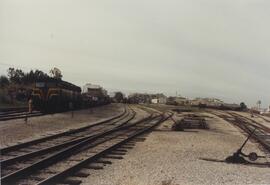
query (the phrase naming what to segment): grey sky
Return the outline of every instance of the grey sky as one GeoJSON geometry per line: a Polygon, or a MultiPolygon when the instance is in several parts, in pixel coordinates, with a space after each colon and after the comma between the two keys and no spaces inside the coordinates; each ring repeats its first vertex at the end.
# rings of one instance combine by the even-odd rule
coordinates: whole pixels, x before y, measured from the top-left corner
{"type": "Polygon", "coordinates": [[[264,106],[270,105],[270,87],[269,82],[270,60],[270,1],[266,0],[196,0],[183,1],[179,0],[135,0],[90,0],[0,0],[0,74],[5,74],[8,66],[20,67],[26,70],[38,68],[47,72],[54,66],[59,67],[64,75],[64,79],[79,85],[89,82],[100,84],[109,89],[119,89],[128,92],[163,92],[168,95],[175,95],[175,91],[187,97],[217,97],[229,102],[237,102],[244,101],[253,106],[257,100],[261,99],[264,106]]]}

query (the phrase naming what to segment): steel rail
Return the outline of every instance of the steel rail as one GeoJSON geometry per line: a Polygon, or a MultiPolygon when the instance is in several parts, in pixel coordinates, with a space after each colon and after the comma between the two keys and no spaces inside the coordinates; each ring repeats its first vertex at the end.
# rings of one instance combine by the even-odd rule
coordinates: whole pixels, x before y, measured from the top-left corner
{"type": "Polygon", "coordinates": [[[248,134],[252,133],[254,130],[255,129],[256,129],[253,135],[252,134],[252,138],[262,145],[269,153],[270,151],[270,141],[268,141],[263,137],[265,136],[269,137],[269,132],[264,127],[260,127],[260,123],[259,125],[254,125],[254,120],[252,121],[253,123],[248,122],[247,120],[251,121],[248,118],[246,119],[243,118],[237,114],[228,114],[235,120],[231,120],[229,116],[222,114],[222,115],[214,113],[213,114],[236,126],[248,134]]]}
{"type": "Polygon", "coordinates": [[[44,137],[26,142],[11,146],[10,146],[3,148],[0,149],[1,153],[1,155],[5,154],[8,152],[14,151],[19,149],[24,148],[28,146],[36,144],[49,140],[64,136],[80,132],[88,129],[102,124],[107,122],[112,121],[119,118],[125,114],[126,114],[127,111],[126,106],[124,110],[124,111],[117,115],[100,121],[94,122],[93,124],[78,128],[67,131],[52,135],[44,137]]]}
{"type": "Polygon", "coordinates": [[[97,132],[97,133],[101,132],[109,126],[109,128],[116,127],[120,124],[115,124],[129,118],[129,120],[133,118],[134,118],[135,114],[134,112],[130,113],[129,111],[119,118],[94,126],[87,129],[83,130],[78,129],[78,132],[70,133],[69,135],[65,135],[62,137],[58,137],[51,140],[46,140],[43,142],[39,143],[35,143],[32,145],[27,146],[18,150],[13,150],[3,154],[2,155],[1,165],[2,169],[7,165],[16,162],[16,161],[24,159],[24,157],[33,156],[35,156],[40,153],[41,154],[46,154],[46,150],[48,152],[60,149],[65,146],[74,144],[79,141],[80,141],[80,138],[84,138],[88,136],[93,136],[94,134],[93,133],[97,132]],[[13,157],[14,155],[14,151],[15,153],[15,157],[13,157]],[[8,157],[11,155],[11,158],[8,157]],[[44,146],[45,143],[45,148],[44,146]]]}
{"type": "MultiPolygon", "coordinates": [[[[112,151],[120,147],[133,139],[138,136],[144,134],[152,129],[162,122],[163,122],[172,116],[170,115],[164,118],[164,114],[159,121],[158,119],[154,124],[150,126],[146,126],[145,128],[139,130],[127,138],[113,145],[90,157],[67,169],[59,173],[40,182],[36,185],[49,185],[55,184],[60,182],[61,184],[61,181],[69,176],[71,176],[87,165],[88,165],[95,162],[102,157],[112,151]]],[[[152,121],[154,120],[153,118],[152,121]]]]}
{"type": "Polygon", "coordinates": [[[78,152],[79,149],[92,142],[107,135],[117,131],[122,130],[125,128],[128,128],[135,125],[139,123],[140,122],[137,122],[129,125],[125,125],[122,127],[117,127],[105,132],[98,134],[94,137],[92,137],[81,142],[75,145],[71,146],[52,155],[33,164],[32,165],[15,172],[6,176],[2,177],[1,181],[3,185],[4,184],[9,184],[15,181],[24,176],[26,176],[39,169],[41,169],[67,157],[71,156],[74,152],[78,152]]]}
{"type": "Polygon", "coordinates": [[[261,129],[265,130],[265,131],[270,133],[270,128],[254,120],[250,118],[245,117],[241,115],[235,113],[231,113],[229,112],[230,115],[240,117],[241,118],[249,121],[252,122],[253,126],[257,128],[261,128],[261,129]]]}
{"type": "MultiPolygon", "coordinates": [[[[35,151],[21,155],[8,159],[4,160],[0,162],[1,168],[2,169],[8,166],[9,165],[16,163],[22,160],[26,160],[28,158],[32,158],[34,157],[43,155],[50,152],[76,144],[84,140],[88,139],[98,134],[96,133],[94,134],[86,135],[81,138],[76,139],[72,140],[69,140],[63,143],[54,145],[55,146],[50,146],[37,151],[35,151]]],[[[124,125],[135,117],[136,113],[134,112],[132,112],[130,116],[128,113],[127,117],[124,118],[116,121],[120,122],[123,121],[123,123],[112,127],[120,127],[124,125]],[[126,119],[128,120],[123,120],[126,119]]],[[[103,128],[106,129],[108,128],[103,128]]],[[[102,131],[102,128],[101,129],[102,131]]]]}
{"type": "Polygon", "coordinates": [[[5,121],[17,119],[22,119],[26,118],[35,117],[46,115],[46,114],[40,112],[36,112],[32,113],[24,112],[26,113],[21,113],[18,115],[14,115],[0,116],[0,121],[5,121]]]}

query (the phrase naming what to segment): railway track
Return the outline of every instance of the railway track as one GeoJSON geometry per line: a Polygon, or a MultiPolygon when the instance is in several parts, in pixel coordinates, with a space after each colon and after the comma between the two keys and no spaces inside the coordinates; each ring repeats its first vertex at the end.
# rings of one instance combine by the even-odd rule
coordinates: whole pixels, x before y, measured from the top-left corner
{"type": "MultiPolygon", "coordinates": [[[[72,139],[63,145],[62,139],[66,137],[63,134],[60,138],[56,137],[60,143],[56,143],[54,139],[52,143],[54,145],[39,149],[43,145],[34,145],[19,147],[19,151],[17,147],[4,150],[4,155],[9,154],[7,159],[1,161],[1,168],[2,172],[1,181],[2,184],[55,184],[67,180],[66,177],[81,176],[79,173],[80,169],[85,168],[92,168],[88,165],[91,163],[99,163],[98,159],[129,141],[136,136],[149,130],[165,119],[164,116],[158,115],[148,117],[136,122],[131,122],[135,115],[135,112],[129,109],[125,114],[120,117],[93,127],[87,132],[86,130],[73,133],[72,136],[81,136],[78,138],[72,139]],[[27,152],[25,154],[18,155],[18,151],[23,152],[27,152]],[[12,157],[12,151],[15,157],[12,157]],[[97,126],[103,126],[98,128],[97,126]]],[[[121,154],[122,149],[117,152],[112,153],[109,155],[121,154]]],[[[44,142],[48,144],[48,141],[44,142]]]]}
{"type": "Polygon", "coordinates": [[[269,133],[270,133],[270,128],[252,119],[241,115],[236,113],[230,112],[229,114],[233,116],[238,117],[247,121],[251,124],[258,129],[262,129],[269,133]]]}
{"type": "Polygon", "coordinates": [[[255,131],[252,136],[253,139],[260,143],[263,147],[269,154],[270,150],[270,128],[263,125],[251,119],[235,113],[230,112],[226,112],[226,114],[220,112],[216,113],[210,112],[213,114],[236,126],[238,127],[248,134],[252,133],[255,129],[255,131]]]}
{"type": "Polygon", "coordinates": [[[262,119],[266,122],[270,123],[270,120],[267,119],[260,115],[257,115],[258,117],[262,119]]]}
{"type": "MultiPolygon", "coordinates": [[[[10,109],[5,109],[0,110],[0,122],[3,121],[5,121],[17,119],[28,119],[26,118],[41,116],[49,114],[50,113],[45,113],[38,111],[34,111],[31,113],[28,112],[28,108],[14,108],[10,109]]],[[[58,113],[65,112],[67,111],[62,111],[58,112],[52,112],[54,113],[58,113]]],[[[79,110],[81,109],[77,109],[75,110],[79,110]]]]}
{"type": "Polygon", "coordinates": [[[9,163],[13,160],[17,159],[21,156],[27,156],[31,154],[31,156],[35,155],[40,154],[41,151],[46,151],[46,148],[52,148],[52,146],[58,148],[65,147],[73,143],[78,142],[86,136],[91,136],[95,133],[104,129],[107,129],[111,127],[118,126],[122,123],[118,122],[131,119],[136,115],[132,110],[125,108],[123,112],[111,118],[97,122],[87,126],[78,128],[52,135],[41,138],[27,142],[7,147],[1,149],[1,155],[0,157],[1,161],[0,163],[2,167],[5,163],[9,163]]]}
{"type": "Polygon", "coordinates": [[[16,119],[22,119],[32,117],[41,116],[46,114],[39,112],[41,111],[34,111],[31,113],[25,111],[27,110],[17,110],[19,111],[14,111],[0,112],[0,121],[4,121],[16,119]]]}
{"type": "Polygon", "coordinates": [[[34,111],[31,113],[28,112],[28,108],[26,107],[21,107],[23,108],[18,108],[2,109],[0,111],[0,121],[4,121],[16,119],[21,119],[30,117],[41,116],[45,114],[38,111],[34,111]]]}
{"type": "Polygon", "coordinates": [[[35,160],[42,158],[57,152],[65,148],[69,147],[92,137],[100,133],[113,128],[123,125],[127,122],[134,118],[135,112],[129,108],[125,108],[124,112],[118,115],[108,119],[98,122],[91,125],[53,135],[31,141],[8,147],[1,149],[1,178],[7,175],[12,173],[14,171],[18,171],[30,165],[35,162],[35,160]],[[20,162],[20,166],[16,165],[20,162]]]}
{"type": "Polygon", "coordinates": [[[12,112],[27,111],[28,109],[28,107],[15,107],[13,108],[1,108],[0,110],[0,114],[7,112],[12,112]]]}

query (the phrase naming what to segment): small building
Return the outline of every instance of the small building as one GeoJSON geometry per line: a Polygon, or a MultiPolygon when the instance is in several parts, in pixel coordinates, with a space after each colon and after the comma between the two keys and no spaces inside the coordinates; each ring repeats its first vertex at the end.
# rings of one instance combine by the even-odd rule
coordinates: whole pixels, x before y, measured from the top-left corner
{"type": "Polygon", "coordinates": [[[166,104],[167,100],[165,97],[158,97],[160,98],[155,98],[151,99],[151,103],[156,104],[166,104]]]}
{"type": "Polygon", "coordinates": [[[189,100],[187,98],[180,96],[175,97],[171,96],[172,97],[168,97],[166,103],[166,104],[171,105],[187,105],[189,104],[189,100]]]}
{"type": "Polygon", "coordinates": [[[157,98],[153,98],[155,99],[151,99],[151,103],[156,104],[159,102],[157,98]]]}
{"type": "Polygon", "coordinates": [[[166,104],[167,100],[167,98],[164,94],[160,93],[158,94],[150,94],[151,99],[151,103],[166,104]]]}
{"type": "Polygon", "coordinates": [[[131,103],[145,103],[147,104],[152,103],[156,104],[157,103],[161,104],[165,104],[167,100],[167,97],[163,94],[155,94],[139,93],[133,93],[128,96],[128,101],[131,103]]]}
{"type": "Polygon", "coordinates": [[[179,96],[180,97],[175,97],[175,102],[179,105],[185,105],[189,104],[189,102],[187,98],[179,96]]]}
{"type": "Polygon", "coordinates": [[[83,90],[82,93],[87,95],[88,97],[92,97],[92,99],[96,101],[101,98],[103,97],[107,97],[108,95],[107,96],[107,91],[104,89],[99,85],[91,84],[92,83],[87,83],[87,84],[83,86],[83,90]]]}
{"type": "Polygon", "coordinates": [[[166,104],[167,100],[167,97],[159,97],[158,100],[159,102],[158,103],[162,104],[166,104]]]}

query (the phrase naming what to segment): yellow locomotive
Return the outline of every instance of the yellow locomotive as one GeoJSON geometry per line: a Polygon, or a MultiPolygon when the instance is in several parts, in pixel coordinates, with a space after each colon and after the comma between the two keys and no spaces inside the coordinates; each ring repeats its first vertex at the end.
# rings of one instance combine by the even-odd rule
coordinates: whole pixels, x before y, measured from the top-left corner
{"type": "Polygon", "coordinates": [[[71,83],[59,80],[55,80],[57,81],[45,82],[36,82],[32,94],[33,104],[34,108],[43,112],[58,112],[67,110],[72,108],[73,109],[78,108],[81,106],[82,100],[81,92],[81,88],[71,83]]]}

